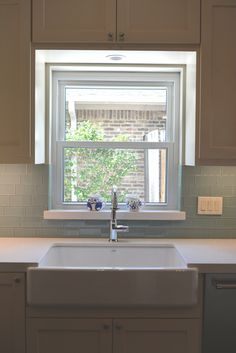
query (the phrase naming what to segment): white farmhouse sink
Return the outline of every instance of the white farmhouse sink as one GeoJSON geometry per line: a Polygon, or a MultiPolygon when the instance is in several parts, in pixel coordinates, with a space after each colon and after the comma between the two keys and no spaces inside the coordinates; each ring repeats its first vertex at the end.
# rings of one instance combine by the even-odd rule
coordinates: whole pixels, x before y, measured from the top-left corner
{"type": "Polygon", "coordinates": [[[56,245],[52,246],[40,262],[39,267],[50,267],[90,269],[145,269],[168,268],[186,268],[186,264],[178,252],[175,247],[166,245],[162,246],[127,245],[111,243],[107,245],[56,245]]]}
{"type": "Polygon", "coordinates": [[[38,267],[30,267],[27,272],[27,300],[30,305],[66,305],[89,306],[183,306],[196,304],[197,299],[197,293],[198,275],[197,270],[188,268],[185,262],[174,246],[165,245],[127,245],[119,244],[95,245],[62,244],[52,246],[40,262],[38,267]]]}

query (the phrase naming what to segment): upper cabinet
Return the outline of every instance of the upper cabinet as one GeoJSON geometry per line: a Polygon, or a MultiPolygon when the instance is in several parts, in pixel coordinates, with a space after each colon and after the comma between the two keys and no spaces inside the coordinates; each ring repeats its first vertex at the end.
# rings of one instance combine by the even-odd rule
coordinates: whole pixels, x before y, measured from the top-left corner
{"type": "Polygon", "coordinates": [[[200,42],[200,0],[85,0],[33,0],[33,42],[71,43],[88,42],[101,43],[115,42],[134,43],[146,43],[169,44],[171,43],[192,44],[200,42]]]}
{"type": "Polygon", "coordinates": [[[211,165],[236,165],[236,95],[235,91],[236,77],[236,42],[235,38],[236,28],[236,0],[204,0],[202,3],[202,26],[201,39],[202,43],[201,48],[201,80],[200,85],[201,89],[200,98],[200,115],[198,129],[198,140],[197,159],[199,164],[211,165]]]}
{"type": "Polygon", "coordinates": [[[173,44],[177,43],[186,44],[200,43],[200,0],[117,0],[117,40],[127,43],[142,43],[173,44]]]}
{"type": "Polygon", "coordinates": [[[0,75],[1,79],[0,94],[0,119],[1,123],[0,132],[0,163],[28,163],[32,161],[31,140],[30,100],[30,55],[31,11],[30,0],[0,0],[0,47],[1,51],[0,62],[0,75]]]}
{"type": "Polygon", "coordinates": [[[32,0],[33,12],[33,20],[33,41],[38,42],[103,42],[115,40],[116,24],[116,0],[32,0]]]}

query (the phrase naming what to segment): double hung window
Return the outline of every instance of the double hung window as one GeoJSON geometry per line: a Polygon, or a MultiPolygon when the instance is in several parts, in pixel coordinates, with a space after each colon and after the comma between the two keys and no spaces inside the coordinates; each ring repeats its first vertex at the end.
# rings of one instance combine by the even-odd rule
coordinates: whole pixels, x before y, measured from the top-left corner
{"type": "Polygon", "coordinates": [[[109,204],[112,185],[117,185],[120,205],[124,205],[127,194],[135,194],[143,201],[145,208],[156,209],[178,209],[178,193],[179,179],[180,149],[180,72],[160,69],[153,66],[102,66],[93,66],[81,67],[59,70],[55,66],[52,71],[51,100],[50,153],[51,171],[50,175],[52,208],[57,209],[84,208],[87,200],[92,194],[98,194],[109,204]]]}

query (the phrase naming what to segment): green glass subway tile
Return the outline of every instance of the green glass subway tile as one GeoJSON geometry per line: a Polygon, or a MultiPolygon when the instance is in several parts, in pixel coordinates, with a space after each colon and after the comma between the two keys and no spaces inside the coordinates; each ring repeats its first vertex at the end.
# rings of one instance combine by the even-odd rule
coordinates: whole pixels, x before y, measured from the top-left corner
{"type": "Polygon", "coordinates": [[[35,237],[37,236],[36,232],[36,228],[30,228],[18,227],[14,227],[13,231],[14,233],[14,237],[35,237]]]}
{"type": "Polygon", "coordinates": [[[194,207],[196,210],[197,202],[197,197],[195,196],[187,196],[187,195],[183,197],[182,198],[181,202],[182,208],[186,209],[188,207],[194,207]]]}
{"type": "Polygon", "coordinates": [[[21,223],[21,217],[15,216],[7,216],[3,215],[5,216],[0,216],[0,228],[10,228],[10,229],[15,227],[19,227],[21,223]]]}
{"type": "Polygon", "coordinates": [[[217,227],[224,228],[222,229],[231,228],[236,228],[236,218],[234,217],[225,217],[221,219],[218,219],[216,222],[217,227]]]}
{"type": "Polygon", "coordinates": [[[43,228],[62,228],[63,230],[64,226],[64,221],[56,220],[48,220],[42,219],[42,224],[43,228]]]}
{"type": "Polygon", "coordinates": [[[20,181],[21,185],[32,185],[42,187],[41,185],[43,184],[43,177],[41,175],[31,176],[33,175],[28,175],[26,176],[22,176],[20,177],[20,181]]]}
{"type": "Polygon", "coordinates": [[[1,165],[0,170],[0,174],[13,174],[18,176],[21,175],[26,175],[27,171],[27,166],[23,164],[4,164],[6,165],[1,165]]]}
{"type": "Polygon", "coordinates": [[[32,205],[32,196],[30,195],[14,195],[9,197],[9,205],[12,206],[28,206],[32,205]]]}
{"type": "Polygon", "coordinates": [[[12,207],[6,206],[8,207],[4,207],[4,215],[7,216],[17,216],[21,217],[25,216],[26,212],[25,211],[25,207],[23,206],[10,206],[12,207]]]}
{"type": "Polygon", "coordinates": [[[190,185],[195,186],[195,175],[189,175],[183,174],[182,177],[182,184],[186,184],[190,185]]]}
{"type": "Polygon", "coordinates": [[[19,184],[21,185],[16,185],[15,187],[16,193],[15,191],[16,195],[35,195],[39,194],[39,195],[43,193],[39,191],[37,187],[38,186],[33,185],[29,185],[19,184]]]}
{"type": "MultiPolygon", "coordinates": [[[[233,187],[234,186],[226,186],[222,184],[216,184],[218,185],[213,185],[210,187],[211,193],[210,197],[211,196],[216,196],[229,197],[233,197],[235,195],[234,192],[235,191],[233,187]]],[[[205,195],[208,196],[210,195],[205,195]]]]}
{"type": "Polygon", "coordinates": [[[183,207],[182,210],[186,212],[186,218],[190,218],[188,217],[192,218],[196,216],[197,214],[196,206],[186,206],[188,207],[183,207]]]}
{"type": "Polygon", "coordinates": [[[0,175],[0,185],[7,185],[5,184],[11,185],[20,184],[21,180],[21,177],[18,175],[6,174],[2,174],[4,175],[0,175]]]}
{"type": "Polygon", "coordinates": [[[119,238],[124,239],[134,239],[138,238],[140,239],[144,238],[145,239],[165,238],[167,234],[167,233],[166,229],[160,229],[156,230],[152,229],[154,230],[145,233],[140,230],[137,231],[133,231],[133,230],[127,233],[123,234],[119,234],[119,238]]]}
{"type": "Polygon", "coordinates": [[[24,216],[26,217],[21,217],[20,222],[20,226],[24,228],[42,228],[46,225],[45,224],[42,217],[32,217],[24,216]]]}
{"type": "Polygon", "coordinates": [[[8,206],[10,203],[10,197],[7,195],[0,195],[0,206],[8,206]]]}
{"type": "Polygon", "coordinates": [[[25,207],[25,215],[29,217],[41,217],[43,215],[44,209],[42,206],[33,206],[29,207],[25,207]]]}
{"type": "Polygon", "coordinates": [[[236,196],[232,197],[224,197],[223,200],[223,208],[226,207],[230,207],[234,208],[235,212],[235,216],[236,214],[236,196]]]}
{"type": "Polygon", "coordinates": [[[15,193],[15,185],[13,184],[0,184],[0,195],[15,195],[16,191],[15,193]]]}
{"type": "Polygon", "coordinates": [[[211,196],[211,187],[210,185],[206,185],[202,184],[203,185],[197,185],[194,187],[187,187],[185,192],[183,191],[182,195],[183,197],[187,196],[189,197],[206,196],[211,196]]]}
{"type": "MultiPolygon", "coordinates": [[[[75,228],[86,227],[86,221],[80,220],[67,220],[69,221],[61,220],[62,221],[58,220],[53,221],[56,223],[57,221],[57,224],[61,224],[64,228],[75,228]]],[[[90,226],[92,226],[92,220],[90,223],[90,226]]],[[[52,221],[48,220],[47,222],[49,223],[52,221]]]]}
{"type": "Polygon", "coordinates": [[[196,188],[197,188],[202,185],[209,185],[209,186],[218,184],[218,177],[216,176],[207,176],[209,175],[200,176],[196,175],[195,178],[196,188]]]}
{"type": "MultiPolygon", "coordinates": [[[[91,222],[91,221],[86,220],[85,222],[84,220],[84,225],[90,227],[96,228],[97,227],[104,227],[102,228],[106,227],[109,228],[109,221],[100,220],[102,221],[95,220],[91,222]]],[[[123,224],[123,221],[122,222],[123,224]]]]}
{"type": "Polygon", "coordinates": [[[200,169],[201,175],[204,176],[218,176],[222,174],[222,167],[218,166],[201,166],[200,169]]]}
{"type": "Polygon", "coordinates": [[[79,235],[79,231],[77,228],[77,233],[74,229],[74,234],[70,233],[65,231],[64,228],[59,227],[57,226],[53,226],[55,227],[41,228],[35,229],[35,233],[37,237],[63,237],[70,237],[74,236],[78,237],[79,235]],[[76,233],[76,236],[75,234],[76,233]]]}
{"type": "Polygon", "coordinates": [[[183,223],[179,226],[177,224],[176,228],[197,228],[201,227],[201,228],[205,227],[206,228],[211,227],[215,227],[216,223],[216,217],[218,216],[202,216],[196,215],[196,217],[188,218],[187,218],[185,222],[181,222],[183,223]]]}
{"type": "Polygon", "coordinates": [[[218,238],[236,238],[236,229],[226,229],[224,230],[216,228],[203,228],[193,229],[189,228],[191,229],[187,229],[169,230],[168,233],[168,237],[173,238],[197,238],[202,239],[213,238],[211,239],[218,238]]]}
{"type": "Polygon", "coordinates": [[[14,237],[14,230],[13,228],[5,227],[7,228],[1,227],[0,228],[0,237],[14,237]]]}
{"type": "Polygon", "coordinates": [[[232,207],[224,206],[223,209],[223,216],[222,214],[223,218],[227,217],[225,218],[234,218],[234,216],[236,220],[236,209],[232,207]]]}
{"type": "Polygon", "coordinates": [[[27,176],[31,176],[33,177],[44,176],[42,177],[48,176],[49,166],[45,164],[39,165],[35,165],[31,164],[33,165],[27,165],[26,168],[26,172],[27,176]]]}
{"type": "Polygon", "coordinates": [[[187,183],[186,183],[182,185],[182,197],[189,196],[195,197],[193,196],[195,196],[197,192],[196,187],[191,185],[187,183]]]}
{"type": "Polygon", "coordinates": [[[191,175],[193,176],[202,174],[201,173],[201,167],[197,166],[184,166],[183,165],[182,170],[183,175],[187,176],[191,176],[191,175]]]}
{"type": "Polygon", "coordinates": [[[41,206],[46,210],[48,207],[48,195],[44,195],[38,194],[40,195],[32,195],[32,205],[37,206],[41,206]]]}
{"type": "Polygon", "coordinates": [[[229,167],[222,167],[222,175],[235,175],[236,177],[236,167],[232,166],[227,166],[229,167]]]}
{"type": "Polygon", "coordinates": [[[227,175],[219,177],[218,178],[218,182],[217,184],[225,186],[232,186],[236,185],[236,175],[227,175]]]}
{"type": "Polygon", "coordinates": [[[80,236],[88,237],[92,237],[101,236],[102,234],[102,229],[100,228],[80,228],[79,231],[80,236]]]}
{"type": "Polygon", "coordinates": [[[233,196],[236,196],[236,186],[233,186],[232,189],[233,192],[233,196]]]}

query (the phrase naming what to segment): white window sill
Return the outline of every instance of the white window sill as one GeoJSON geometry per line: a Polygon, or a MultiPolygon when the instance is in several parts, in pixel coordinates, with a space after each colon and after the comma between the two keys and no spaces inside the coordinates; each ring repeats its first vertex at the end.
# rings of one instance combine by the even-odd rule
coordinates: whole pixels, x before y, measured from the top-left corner
{"type": "MultiPolygon", "coordinates": [[[[44,219],[49,220],[109,220],[111,216],[111,210],[104,210],[97,212],[98,211],[76,210],[60,210],[54,209],[56,210],[44,210],[44,219]]],[[[163,220],[167,221],[180,220],[186,220],[186,213],[182,211],[170,210],[163,211],[159,210],[158,211],[148,210],[141,210],[137,212],[133,212],[122,210],[117,210],[117,219],[120,220],[163,220]]]]}

